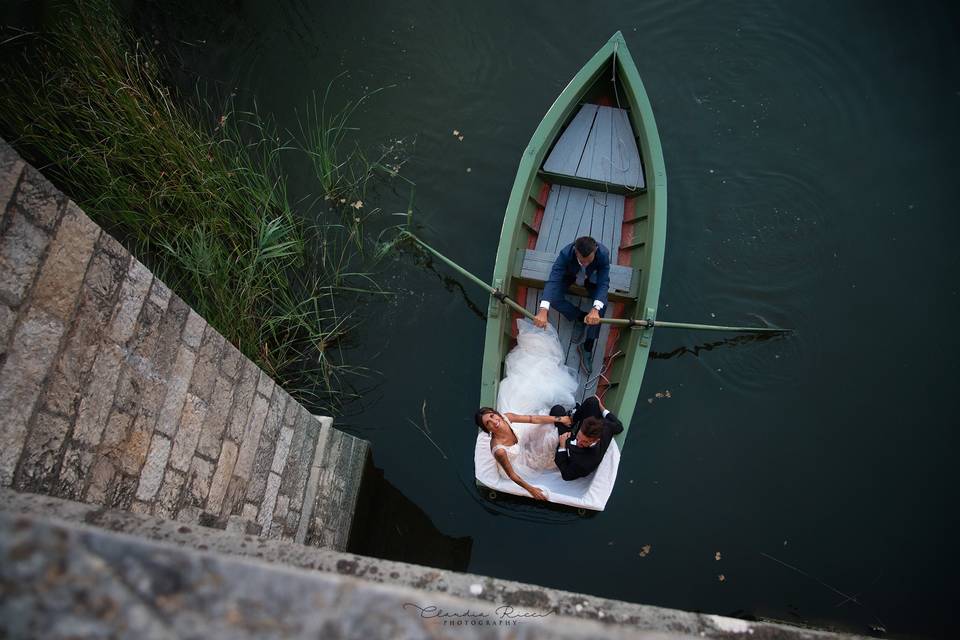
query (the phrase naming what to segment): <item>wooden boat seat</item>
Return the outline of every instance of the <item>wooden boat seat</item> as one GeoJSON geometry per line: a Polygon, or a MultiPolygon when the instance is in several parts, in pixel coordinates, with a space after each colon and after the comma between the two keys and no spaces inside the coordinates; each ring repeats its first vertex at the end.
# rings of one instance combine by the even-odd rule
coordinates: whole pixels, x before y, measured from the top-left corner
{"type": "Polygon", "coordinates": [[[644,174],[635,136],[626,110],[618,108],[593,104],[584,104],[560,136],[545,161],[542,168],[545,173],[556,178],[550,182],[563,183],[562,177],[578,178],[586,182],[571,181],[570,186],[601,188],[605,185],[618,186],[630,192],[646,188],[644,174]]]}
{"type": "MultiPolygon", "coordinates": [[[[551,269],[556,259],[557,253],[543,252],[527,248],[523,261],[519,278],[528,286],[539,288],[543,288],[549,277],[551,269]]],[[[608,297],[612,301],[627,301],[635,297],[631,289],[633,277],[633,269],[627,266],[617,265],[611,265],[610,272],[610,281],[608,297]]],[[[585,288],[574,285],[570,290],[574,295],[587,296],[585,288]]]]}

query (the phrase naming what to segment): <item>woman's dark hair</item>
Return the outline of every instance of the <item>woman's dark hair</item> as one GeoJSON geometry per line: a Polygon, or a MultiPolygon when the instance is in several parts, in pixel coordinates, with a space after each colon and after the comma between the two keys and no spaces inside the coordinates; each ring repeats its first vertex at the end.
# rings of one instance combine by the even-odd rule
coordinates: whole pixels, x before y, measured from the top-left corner
{"type": "Polygon", "coordinates": [[[482,430],[487,433],[489,433],[489,431],[483,422],[483,417],[488,414],[492,413],[496,414],[502,418],[502,415],[494,409],[490,407],[480,407],[476,412],[474,418],[476,425],[482,430]]]}
{"type": "Polygon", "coordinates": [[[603,432],[603,422],[600,418],[594,417],[588,417],[583,420],[580,427],[580,433],[590,438],[600,437],[603,432]]]}
{"type": "Polygon", "coordinates": [[[597,242],[592,237],[586,236],[578,238],[575,242],[575,251],[581,256],[585,258],[593,253],[597,248],[597,242]]]}

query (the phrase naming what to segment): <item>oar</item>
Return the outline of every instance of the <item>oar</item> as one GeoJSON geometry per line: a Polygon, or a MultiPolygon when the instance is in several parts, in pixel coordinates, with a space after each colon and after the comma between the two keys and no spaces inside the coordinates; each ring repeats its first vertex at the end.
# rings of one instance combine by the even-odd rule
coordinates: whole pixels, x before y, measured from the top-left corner
{"type": "Polygon", "coordinates": [[[459,273],[487,291],[492,296],[532,320],[536,317],[518,303],[497,288],[493,287],[460,266],[421,240],[415,235],[408,231],[404,230],[400,233],[409,237],[422,247],[459,273]]]}
{"type": "MultiPolygon", "coordinates": [[[[599,323],[632,328],[665,328],[733,332],[763,332],[786,333],[792,330],[772,327],[740,327],[673,322],[647,319],[639,320],[627,318],[600,318],[599,323]]],[[[400,233],[409,237],[420,246],[462,275],[487,291],[489,294],[531,320],[535,319],[535,315],[500,290],[488,284],[436,250],[409,231],[404,230],[400,233]]]]}
{"type": "Polygon", "coordinates": [[[793,330],[773,327],[740,327],[716,325],[710,325],[690,323],[683,323],[655,320],[642,320],[611,318],[612,319],[600,318],[600,323],[618,326],[649,328],[651,327],[715,331],[738,332],[764,332],[787,333],[793,330]]]}

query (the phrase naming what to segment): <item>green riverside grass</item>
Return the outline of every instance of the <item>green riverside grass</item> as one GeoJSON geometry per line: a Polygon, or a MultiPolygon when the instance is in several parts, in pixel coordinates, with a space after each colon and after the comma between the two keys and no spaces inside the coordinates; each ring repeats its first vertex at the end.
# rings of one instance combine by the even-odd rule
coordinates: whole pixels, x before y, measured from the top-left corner
{"type": "Polygon", "coordinates": [[[332,411],[354,396],[344,374],[364,374],[364,369],[345,364],[339,346],[357,319],[341,310],[358,308],[365,296],[386,294],[362,265],[366,246],[374,244],[364,237],[364,222],[380,211],[362,203],[371,179],[400,172],[402,140],[384,149],[380,157],[371,160],[357,150],[341,157],[349,116],[362,100],[334,113],[326,109],[328,89],[320,106],[314,101],[300,130],[304,142],[284,141],[255,113],[232,111],[218,115],[171,96],[157,59],[135,38],[107,0],[74,4],[2,74],[0,93],[0,127],[4,136],[66,191],[94,220],[118,238],[214,327],[297,398],[320,410],[332,411]],[[289,200],[280,155],[297,152],[314,166],[326,218],[311,223],[312,213],[293,209],[289,200]]]}

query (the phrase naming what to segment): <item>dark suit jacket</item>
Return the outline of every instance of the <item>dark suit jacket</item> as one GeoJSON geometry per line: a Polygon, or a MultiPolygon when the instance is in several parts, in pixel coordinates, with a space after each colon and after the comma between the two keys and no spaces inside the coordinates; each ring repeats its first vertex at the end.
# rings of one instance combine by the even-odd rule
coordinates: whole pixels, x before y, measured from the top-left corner
{"type": "MultiPolygon", "coordinates": [[[[580,270],[580,266],[576,258],[574,243],[570,243],[560,251],[555,261],[543,294],[544,299],[551,301],[562,298],[580,270]]],[[[600,300],[606,307],[609,284],[610,256],[608,249],[603,245],[598,243],[596,254],[592,262],[586,267],[585,271],[589,289],[596,288],[590,292],[596,300],[600,300]]]]}
{"type": "Polygon", "coordinates": [[[572,480],[586,476],[595,471],[600,464],[609,446],[613,436],[623,431],[623,425],[611,411],[603,421],[603,433],[600,440],[595,446],[583,448],[567,443],[566,451],[557,451],[555,455],[555,462],[564,480],[572,480]]]}

